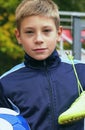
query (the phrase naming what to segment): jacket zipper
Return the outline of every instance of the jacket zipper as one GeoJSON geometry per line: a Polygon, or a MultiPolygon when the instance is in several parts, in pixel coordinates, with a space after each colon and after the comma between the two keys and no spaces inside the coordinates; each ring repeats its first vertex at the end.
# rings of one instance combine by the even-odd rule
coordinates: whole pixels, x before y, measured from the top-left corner
{"type": "Polygon", "coordinates": [[[48,90],[49,93],[50,101],[51,115],[52,129],[52,130],[56,130],[55,125],[56,127],[55,118],[54,106],[53,102],[53,98],[52,94],[53,96],[52,91],[52,86],[51,85],[49,76],[47,68],[46,61],[44,61],[44,63],[45,71],[48,83],[49,89],[48,87],[49,92],[48,90]]]}

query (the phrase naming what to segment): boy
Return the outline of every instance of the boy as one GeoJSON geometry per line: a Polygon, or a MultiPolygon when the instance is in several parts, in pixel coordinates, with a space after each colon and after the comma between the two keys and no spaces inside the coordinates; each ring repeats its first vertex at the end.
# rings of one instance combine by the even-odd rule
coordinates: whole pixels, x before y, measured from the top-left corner
{"type": "MultiPolygon", "coordinates": [[[[16,10],[16,18],[17,28],[15,32],[15,34],[19,44],[22,45],[23,48],[25,52],[25,59],[24,63],[19,64],[3,75],[1,77],[0,82],[2,87],[3,87],[5,95],[11,99],[20,109],[21,113],[27,120],[32,130],[76,130],[74,129],[80,130],[84,130],[84,120],[81,120],[71,124],[67,125],[61,125],[58,123],[58,119],[59,115],[67,109],[78,96],[78,89],[76,80],[72,66],[70,62],[63,61],[60,59],[58,54],[56,50],[56,45],[57,43],[60,39],[62,32],[62,28],[60,25],[60,20],[57,5],[51,0],[23,0],[16,10]]],[[[83,89],[85,89],[85,65],[80,63],[76,63],[78,64],[75,64],[83,89]]]]}

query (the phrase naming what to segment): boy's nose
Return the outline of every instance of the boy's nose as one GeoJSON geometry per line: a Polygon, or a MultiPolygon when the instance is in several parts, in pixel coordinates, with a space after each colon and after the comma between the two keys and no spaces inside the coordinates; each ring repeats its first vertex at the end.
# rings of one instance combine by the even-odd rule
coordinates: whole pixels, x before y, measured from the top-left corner
{"type": "Polygon", "coordinates": [[[41,44],[42,42],[43,44],[43,36],[41,34],[37,34],[35,39],[35,43],[41,44]]]}

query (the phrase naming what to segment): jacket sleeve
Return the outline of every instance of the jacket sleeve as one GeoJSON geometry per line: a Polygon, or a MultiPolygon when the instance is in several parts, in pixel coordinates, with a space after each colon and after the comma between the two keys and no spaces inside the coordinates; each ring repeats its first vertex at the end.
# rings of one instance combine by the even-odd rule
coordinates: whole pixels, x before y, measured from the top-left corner
{"type": "Polygon", "coordinates": [[[1,82],[0,84],[0,107],[8,108],[12,109],[12,105],[11,104],[7,98],[7,97],[4,96],[3,88],[2,87],[1,82]]]}

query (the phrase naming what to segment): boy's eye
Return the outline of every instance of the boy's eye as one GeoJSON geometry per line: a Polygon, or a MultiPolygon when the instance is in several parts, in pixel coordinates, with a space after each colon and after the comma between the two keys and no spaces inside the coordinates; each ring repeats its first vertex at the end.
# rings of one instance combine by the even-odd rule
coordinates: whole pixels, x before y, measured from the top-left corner
{"type": "Polygon", "coordinates": [[[33,31],[29,30],[30,31],[26,31],[27,34],[33,34],[33,31]]]}
{"type": "Polygon", "coordinates": [[[47,33],[51,32],[51,29],[46,29],[43,31],[47,33]]]}

